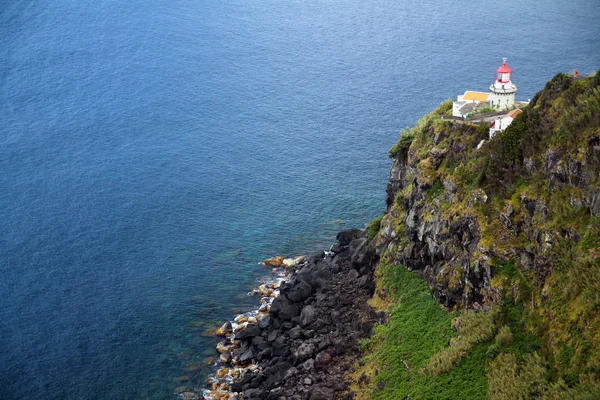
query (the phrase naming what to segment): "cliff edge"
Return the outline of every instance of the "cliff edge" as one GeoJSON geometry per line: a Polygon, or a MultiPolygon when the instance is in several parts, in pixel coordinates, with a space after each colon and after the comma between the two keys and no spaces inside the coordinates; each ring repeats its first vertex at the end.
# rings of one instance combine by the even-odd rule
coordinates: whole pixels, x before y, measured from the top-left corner
{"type": "Polygon", "coordinates": [[[381,261],[376,271],[377,287],[371,303],[377,309],[390,311],[390,321],[376,327],[374,337],[362,343],[364,357],[353,373],[355,396],[366,399],[469,398],[513,399],[520,398],[600,398],[600,207],[600,73],[584,79],[558,73],[505,130],[489,140],[489,126],[442,119],[451,113],[451,101],[445,102],[401,134],[399,142],[389,151],[394,160],[387,189],[387,211],[369,227],[381,261]],[[441,310],[432,297],[445,307],[441,310]]]}

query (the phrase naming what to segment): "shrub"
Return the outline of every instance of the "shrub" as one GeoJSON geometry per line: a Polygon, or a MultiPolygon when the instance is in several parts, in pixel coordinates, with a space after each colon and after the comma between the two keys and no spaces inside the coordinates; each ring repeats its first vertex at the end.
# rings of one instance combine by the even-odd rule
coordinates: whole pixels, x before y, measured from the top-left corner
{"type": "Polygon", "coordinates": [[[367,225],[366,230],[368,234],[368,240],[369,242],[373,240],[376,236],[378,233],[380,229],[382,218],[383,220],[383,215],[380,216],[374,219],[367,225]]]}
{"type": "Polygon", "coordinates": [[[408,152],[411,145],[414,139],[414,135],[411,130],[407,128],[407,129],[403,130],[401,134],[400,140],[389,150],[388,155],[391,158],[401,160],[406,160],[408,156],[408,152]]]}
{"type": "Polygon", "coordinates": [[[424,372],[430,375],[437,376],[450,370],[470,351],[473,345],[487,341],[493,337],[495,330],[495,312],[476,312],[464,310],[458,322],[458,327],[459,337],[452,345],[433,355],[433,356],[424,368],[424,372]]]}
{"type": "Polygon", "coordinates": [[[513,336],[511,332],[509,327],[505,325],[505,326],[501,327],[497,335],[496,336],[495,341],[497,346],[506,346],[512,344],[513,340],[513,336]]]}
{"type": "Polygon", "coordinates": [[[525,355],[523,364],[519,365],[516,357],[511,354],[502,354],[490,363],[488,394],[488,399],[494,400],[531,399],[540,397],[550,389],[549,377],[545,362],[541,357],[535,353],[525,355]]]}
{"type": "Polygon", "coordinates": [[[497,356],[500,351],[500,349],[499,347],[495,342],[488,347],[486,351],[486,355],[489,359],[493,359],[497,356]]]}

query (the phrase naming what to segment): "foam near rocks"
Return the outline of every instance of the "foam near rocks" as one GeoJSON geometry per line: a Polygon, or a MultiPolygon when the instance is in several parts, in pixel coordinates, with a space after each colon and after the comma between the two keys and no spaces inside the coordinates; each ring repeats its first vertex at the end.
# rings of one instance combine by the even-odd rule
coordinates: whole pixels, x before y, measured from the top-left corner
{"type": "MultiPolygon", "coordinates": [[[[286,259],[282,257],[274,257],[264,261],[263,265],[273,267],[270,276],[265,277],[260,280],[260,285],[247,295],[260,295],[259,307],[255,310],[240,314],[223,324],[217,331],[217,335],[225,339],[218,343],[216,349],[220,354],[219,363],[223,366],[206,379],[206,384],[210,387],[203,390],[201,395],[195,394],[195,399],[202,398],[209,400],[232,400],[241,399],[242,392],[231,391],[231,386],[235,379],[239,379],[247,370],[252,373],[260,370],[259,366],[249,360],[251,355],[242,353],[234,357],[233,353],[240,348],[241,341],[236,339],[236,335],[244,336],[242,332],[249,327],[257,327],[263,324],[267,327],[270,317],[270,309],[274,300],[280,293],[279,287],[290,279],[293,269],[301,266],[307,260],[302,256],[295,259],[286,259]]],[[[178,393],[181,398],[186,398],[186,393],[178,393]]]]}

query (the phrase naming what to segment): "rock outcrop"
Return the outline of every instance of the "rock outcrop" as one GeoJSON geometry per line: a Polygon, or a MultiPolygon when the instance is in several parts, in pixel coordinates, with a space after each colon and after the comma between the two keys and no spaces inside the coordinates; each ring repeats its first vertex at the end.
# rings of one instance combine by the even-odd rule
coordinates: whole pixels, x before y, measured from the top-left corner
{"type": "MultiPolygon", "coordinates": [[[[600,217],[600,133],[597,129],[598,118],[593,110],[600,80],[597,75],[584,82],[573,82],[568,76],[558,74],[506,130],[490,141],[486,140],[488,127],[441,120],[438,116],[446,112],[447,103],[423,118],[400,142],[405,150],[391,149],[394,160],[387,189],[387,210],[382,220],[377,251],[386,262],[402,265],[419,273],[429,284],[438,300],[447,307],[489,308],[492,303],[501,301],[499,287],[492,282],[496,269],[503,263],[514,259],[520,271],[533,271],[535,286],[541,289],[553,268],[553,245],[556,240],[568,240],[578,244],[582,238],[582,228],[577,221],[566,223],[575,219],[586,225],[587,217],[600,217]]],[[[595,234],[588,229],[588,238],[595,234]]]]}

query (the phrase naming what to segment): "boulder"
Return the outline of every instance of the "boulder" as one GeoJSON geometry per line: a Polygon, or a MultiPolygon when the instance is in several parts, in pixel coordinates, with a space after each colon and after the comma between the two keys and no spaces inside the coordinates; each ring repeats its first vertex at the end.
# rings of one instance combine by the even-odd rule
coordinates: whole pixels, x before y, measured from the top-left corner
{"type": "Polygon", "coordinates": [[[280,296],[274,300],[270,310],[271,314],[278,317],[283,320],[290,320],[295,317],[299,315],[299,310],[297,306],[290,303],[290,301],[284,296],[280,296]]]}
{"type": "Polygon", "coordinates": [[[296,363],[300,363],[312,357],[315,351],[315,348],[313,344],[309,342],[303,342],[294,352],[293,354],[295,359],[296,359],[296,363]]]}
{"type": "Polygon", "coordinates": [[[216,374],[216,377],[221,379],[222,378],[223,378],[229,374],[229,368],[225,367],[218,370],[216,374]]]}
{"type": "Polygon", "coordinates": [[[332,359],[331,355],[327,352],[320,352],[315,359],[316,364],[320,366],[326,365],[329,364],[332,359]]]}
{"type": "Polygon", "coordinates": [[[228,321],[225,323],[219,328],[218,329],[216,333],[219,336],[223,337],[233,332],[233,328],[231,322],[228,321]]]}
{"type": "Polygon", "coordinates": [[[254,356],[252,349],[248,349],[237,358],[238,359],[233,362],[237,361],[237,363],[241,365],[245,365],[249,364],[252,360],[254,356]]]}
{"type": "Polygon", "coordinates": [[[272,343],[272,353],[274,357],[277,356],[284,356],[288,354],[289,354],[289,349],[287,346],[287,342],[284,336],[278,336],[272,343]]]}
{"type": "Polygon", "coordinates": [[[300,281],[290,289],[286,295],[289,300],[294,303],[302,302],[308,298],[312,294],[312,289],[311,285],[304,281],[300,281]]]}
{"type": "Polygon", "coordinates": [[[314,368],[315,360],[311,358],[308,359],[298,366],[298,368],[299,370],[307,372],[313,369],[314,368]]]}
{"type": "Polygon", "coordinates": [[[216,349],[219,353],[232,352],[237,346],[233,343],[232,343],[228,340],[223,340],[217,344],[216,349]]]}
{"type": "Polygon", "coordinates": [[[232,360],[232,356],[231,353],[227,352],[225,352],[221,354],[219,358],[219,361],[223,363],[228,363],[232,360]]]}
{"type": "Polygon", "coordinates": [[[270,315],[268,314],[259,314],[260,318],[257,318],[259,328],[264,329],[266,329],[269,325],[270,319],[270,315]]]}
{"type": "Polygon", "coordinates": [[[253,338],[253,337],[261,335],[262,331],[262,330],[259,326],[252,324],[248,324],[246,328],[237,333],[236,332],[235,339],[238,340],[245,340],[253,338]]]}
{"type": "Polygon", "coordinates": [[[288,332],[289,337],[294,340],[302,337],[302,328],[298,326],[297,326],[293,328],[288,332]]]}
{"type": "Polygon", "coordinates": [[[306,327],[311,324],[316,320],[316,316],[317,316],[315,307],[308,305],[303,308],[300,317],[300,324],[302,327],[306,327]]]}
{"type": "Polygon", "coordinates": [[[306,256],[299,256],[294,259],[294,262],[296,266],[300,265],[306,262],[307,262],[307,260],[306,256]]]}
{"type": "Polygon", "coordinates": [[[307,261],[311,264],[316,264],[316,263],[324,258],[325,254],[323,251],[321,251],[319,252],[314,253],[310,254],[307,258],[307,261]]]}
{"type": "Polygon", "coordinates": [[[349,245],[352,240],[367,236],[367,233],[365,231],[358,229],[355,228],[339,232],[336,237],[340,246],[345,246],[349,245]]]}
{"type": "Polygon", "coordinates": [[[282,261],[282,265],[287,268],[291,268],[295,266],[296,265],[295,260],[291,259],[285,259],[282,261]]]}
{"type": "Polygon", "coordinates": [[[284,257],[274,257],[264,260],[263,263],[264,265],[274,267],[278,267],[282,265],[284,260],[284,257]]]}

